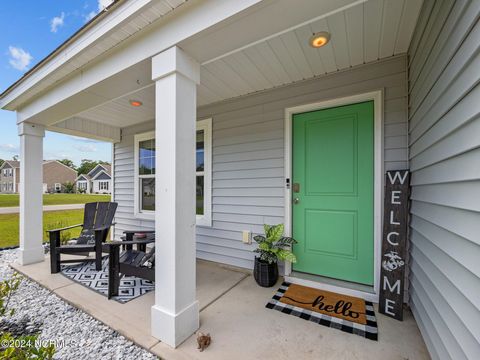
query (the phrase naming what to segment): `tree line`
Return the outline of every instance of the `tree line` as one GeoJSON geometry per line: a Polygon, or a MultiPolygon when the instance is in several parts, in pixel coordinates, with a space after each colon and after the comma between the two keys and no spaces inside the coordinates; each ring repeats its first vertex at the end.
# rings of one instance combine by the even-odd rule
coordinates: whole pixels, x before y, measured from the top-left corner
{"type": "MultiPolygon", "coordinates": [[[[89,172],[98,165],[100,164],[105,165],[110,165],[110,163],[105,161],[99,160],[82,159],[81,163],[77,168],[71,159],[58,159],[59,162],[75,170],[76,170],[78,175],[82,174],[86,174],[89,172]]],[[[0,159],[0,167],[2,166],[5,161],[4,159],[0,159]]],[[[14,160],[18,160],[18,157],[14,157],[13,161],[14,160]]]]}
{"type": "Polygon", "coordinates": [[[75,170],[76,170],[78,175],[83,174],[87,174],[99,164],[104,165],[110,165],[110,163],[105,161],[99,160],[98,161],[94,160],[87,159],[83,159],[78,167],[74,164],[72,160],[68,159],[59,159],[58,161],[67,166],[75,170]]]}

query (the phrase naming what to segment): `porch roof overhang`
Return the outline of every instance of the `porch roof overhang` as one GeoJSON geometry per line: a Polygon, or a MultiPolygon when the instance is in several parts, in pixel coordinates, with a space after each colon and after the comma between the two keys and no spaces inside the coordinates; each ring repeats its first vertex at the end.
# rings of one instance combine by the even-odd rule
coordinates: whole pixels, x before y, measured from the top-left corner
{"type": "MultiPolygon", "coordinates": [[[[124,14],[124,23],[117,20],[126,4],[119,4],[117,9],[99,21],[97,25],[107,26],[109,22],[118,21],[117,27],[113,27],[85,48],[86,53],[79,53],[43,77],[34,73],[16,88],[0,97],[0,107],[18,111],[18,122],[25,121],[45,125],[49,130],[110,141],[119,141],[121,128],[154,119],[155,104],[153,82],[151,78],[151,57],[176,44],[201,63],[201,80],[197,90],[197,105],[202,106],[343,70],[407,52],[423,0],[376,1],[354,0],[305,0],[294,2],[288,0],[208,1],[188,1],[174,11],[161,15],[128,37],[84,64],[78,65],[95,52],[101,42],[120,38],[123,31],[119,26],[133,26],[134,20],[151,14],[155,2],[142,0],[143,4],[129,17],[124,14]],[[330,43],[320,49],[311,48],[307,42],[313,32],[327,30],[332,34],[330,43]],[[129,105],[130,99],[140,99],[143,104],[139,109],[129,105]],[[78,64],[69,75],[65,74],[65,65],[78,64]]],[[[62,61],[58,55],[50,61],[62,61]]],[[[82,43],[77,39],[71,46],[82,43]]],[[[173,3],[180,5],[180,0],[173,3]]]]}

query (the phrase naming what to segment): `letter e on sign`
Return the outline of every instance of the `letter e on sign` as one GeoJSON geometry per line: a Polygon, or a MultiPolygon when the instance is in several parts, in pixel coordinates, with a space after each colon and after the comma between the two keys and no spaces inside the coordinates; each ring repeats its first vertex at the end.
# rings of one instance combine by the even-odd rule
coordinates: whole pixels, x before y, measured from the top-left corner
{"type": "Polygon", "coordinates": [[[401,203],[399,199],[400,199],[400,197],[401,191],[392,191],[391,196],[391,202],[392,204],[396,204],[400,205],[401,203]]]}
{"type": "Polygon", "coordinates": [[[379,312],[399,320],[403,320],[403,298],[405,275],[405,259],[407,235],[408,217],[409,181],[409,170],[399,170],[397,171],[387,171],[385,181],[384,216],[381,264],[379,312]]]}
{"type": "Polygon", "coordinates": [[[393,317],[395,317],[395,313],[391,312],[394,310],[395,306],[395,301],[390,300],[386,299],[385,300],[385,313],[393,317]]]}

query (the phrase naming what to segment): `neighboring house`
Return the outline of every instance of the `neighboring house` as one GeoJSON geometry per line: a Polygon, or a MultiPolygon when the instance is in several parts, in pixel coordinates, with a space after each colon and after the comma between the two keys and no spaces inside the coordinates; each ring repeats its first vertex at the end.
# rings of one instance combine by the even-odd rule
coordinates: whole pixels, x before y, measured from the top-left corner
{"type": "MultiPolygon", "coordinates": [[[[152,336],[175,347],[199,328],[199,308],[195,296],[195,257],[252,269],[254,245],[241,242],[250,233],[261,233],[263,224],[285,223],[287,236],[294,235],[300,243],[293,248],[300,261],[284,269],[289,281],[308,284],[379,301],[384,170],[410,169],[411,175],[410,235],[406,262],[409,272],[405,300],[412,310],[432,359],[477,359],[480,352],[480,268],[479,208],[480,190],[480,59],[480,1],[331,0],[161,1],[117,1],[0,95],[0,108],[17,111],[22,157],[30,166],[22,168],[27,191],[34,195],[41,191],[41,152],[45,129],[114,143],[113,201],[118,202],[114,237],[133,227],[156,229],[156,297],[151,312],[152,336]],[[330,41],[322,48],[311,47],[312,32],[330,32],[330,41]]],[[[41,201],[34,196],[23,213],[19,258],[23,264],[43,261],[42,228],[29,228],[27,223],[41,223],[41,201]]]]}
{"type": "Polygon", "coordinates": [[[69,183],[73,185],[75,183],[76,175],[76,171],[60,162],[55,160],[49,161],[43,161],[43,193],[61,193],[65,192],[65,188],[64,184],[69,183]]]}
{"type": "MultiPolygon", "coordinates": [[[[48,161],[43,161],[43,176],[42,189],[43,193],[60,193],[65,191],[64,183],[69,183],[74,184],[76,176],[76,171],[73,169],[55,160],[50,160],[48,161]]],[[[0,193],[19,193],[20,173],[20,162],[16,161],[6,160],[0,168],[0,193]]]]}
{"type": "Polygon", "coordinates": [[[5,160],[0,169],[0,193],[8,194],[11,193],[18,193],[18,187],[20,179],[20,174],[19,161],[11,160],[5,160]]]}
{"type": "Polygon", "coordinates": [[[77,192],[107,194],[111,194],[111,165],[103,164],[99,164],[94,168],[87,174],[81,174],[77,177],[76,182],[76,186],[77,192]]]}

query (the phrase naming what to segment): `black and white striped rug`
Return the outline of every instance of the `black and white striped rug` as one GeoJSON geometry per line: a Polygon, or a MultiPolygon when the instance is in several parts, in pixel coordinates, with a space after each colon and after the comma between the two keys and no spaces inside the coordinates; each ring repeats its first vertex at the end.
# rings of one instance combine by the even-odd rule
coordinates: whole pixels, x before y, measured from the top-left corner
{"type": "Polygon", "coordinates": [[[331,316],[281,302],[280,300],[287,290],[291,283],[283,282],[277,292],[266,305],[267,308],[277,310],[283,313],[291,315],[325,326],[361,336],[371,340],[378,340],[378,329],[373,305],[370,301],[365,301],[366,317],[366,323],[365,325],[357,323],[340,318],[331,316]]]}
{"type": "MultiPolygon", "coordinates": [[[[99,293],[105,296],[108,294],[108,257],[104,257],[102,261],[102,271],[96,271],[94,261],[86,261],[78,264],[61,266],[61,273],[70,279],[99,293]]],[[[119,291],[119,295],[111,298],[119,302],[125,303],[151,291],[155,289],[154,283],[148,280],[143,279],[131,276],[123,276],[120,282],[119,291]]]]}

